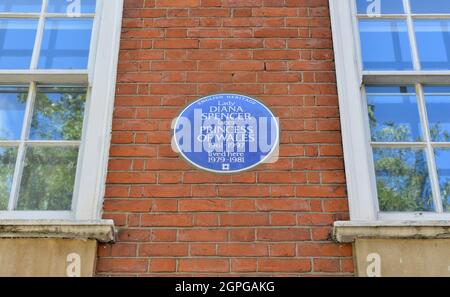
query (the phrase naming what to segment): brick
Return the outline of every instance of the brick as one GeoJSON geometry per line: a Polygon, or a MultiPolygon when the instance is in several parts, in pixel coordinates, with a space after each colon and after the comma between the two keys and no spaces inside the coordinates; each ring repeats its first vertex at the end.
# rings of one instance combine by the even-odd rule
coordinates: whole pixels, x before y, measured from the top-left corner
{"type": "Polygon", "coordinates": [[[180,259],[178,262],[178,268],[180,272],[212,272],[221,273],[229,271],[229,263],[227,260],[219,259],[180,259]]]}
{"type": "Polygon", "coordinates": [[[308,240],[311,238],[309,229],[300,228],[278,229],[280,228],[274,229],[270,229],[262,228],[257,230],[257,240],[264,241],[301,241],[308,240]]]}
{"type": "Polygon", "coordinates": [[[221,216],[221,225],[224,226],[256,226],[267,225],[269,221],[269,217],[267,215],[255,214],[225,214],[221,216]]]}
{"type": "Polygon", "coordinates": [[[150,272],[161,273],[171,273],[176,271],[176,260],[171,258],[162,259],[158,259],[154,258],[156,259],[151,259],[150,266],[150,272]]]}
{"type": "Polygon", "coordinates": [[[270,245],[270,256],[277,257],[294,257],[296,254],[296,247],[294,243],[282,243],[280,244],[274,244],[270,245]]]}
{"type": "Polygon", "coordinates": [[[155,183],[156,181],[156,176],[154,173],[148,172],[110,172],[108,175],[107,182],[109,183],[118,184],[122,183],[131,184],[136,184],[155,183]]]}
{"type": "Polygon", "coordinates": [[[326,272],[330,273],[335,272],[339,272],[340,270],[340,263],[339,259],[322,259],[318,258],[313,260],[313,271],[316,272],[326,272]]]}
{"type": "Polygon", "coordinates": [[[234,272],[256,272],[257,268],[257,260],[255,259],[232,259],[231,262],[231,271],[234,272]]]}
{"type": "Polygon", "coordinates": [[[308,259],[258,259],[258,270],[261,272],[286,272],[290,273],[299,272],[307,272],[311,271],[311,261],[308,259]]]}
{"type": "Polygon", "coordinates": [[[345,244],[323,243],[297,243],[297,252],[298,256],[311,256],[316,257],[323,256],[328,257],[351,256],[352,246],[348,244],[344,245],[345,244]]]}
{"type": "Polygon", "coordinates": [[[273,37],[280,38],[291,38],[298,37],[298,31],[297,29],[277,28],[259,28],[255,30],[254,37],[259,38],[275,38],[273,37]]]}
{"type": "Polygon", "coordinates": [[[110,212],[147,212],[151,211],[152,207],[152,201],[150,200],[138,200],[140,201],[132,200],[106,200],[104,203],[104,210],[110,212]]]}
{"type": "Polygon", "coordinates": [[[193,212],[202,212],[223,211],[228,211],[230,208],[230,202],[226,200],[205,200],[201,199],[203,200],[181,200],[179,203],[179,207],[180,211],[193,212]]]}
{"type": "Polygon", "coordinates": [[[129,258],[125,259],[115,258],[100,258],[97,263],[97,272],[122,272],[133,273],[146,272],[148,267],[148,261],[145,259],[137,259],[129,258]]]}
{"type": "Polygon", "coordinates": [[[135,257],[136,255],[137,245],[135,244],[126,244],[121,243],[117,244],[114,244],[111,248],[111,256],[116,257],[135,257]]]}
{"type": "Polygon", "coordinates": [[[200,0],[156,0],[156,7],[183,7],[181,8],[190,7],[198,7],[200,4],[200,0]]]}
{"type": "Polygon", "coordinates": [[[179,241],[208,242],[221,242],[226,241],[228,236],[228,232],[227,231],[218,229],[219,230],[180,230],[179,233],[179,241]]]}
{"type": "Polygon", "coordinates": [[[305,200],[283,199],[270,199],[266,200],[258,200],[256,203],[257,209],[260,211],[307,211],[310,209],[309,202],[305,200]]]}
{"type": "Polygon", "coordinates": [[[190,254],[193,256],[212,256],[216,255],[216,244],[206,243],[199,243],[201,244],[195,243],[194,245],[194,243],[190,245],[190,254]]]}
{"type": "Polygon", "coordinates": [[[147,215],[143,215],[141,220],[142,222],[142,226],[156,226],[160,227],[162,226],[167,227],[176,226],[180,227],[181,226],[192,226],[192,216],[190,215],[168,214],[161,215],[163,214],[151,214],[147,215]]]}
{"type": "Polygon", "coordinates": [[[141,244],[139,248],[139,256],[147,257],[160,256],[186,256],[188,253],[188,244],[172,243],[147,243],[145,244],[141,244]]]}
{"type": "Polygon", "coordinates": [[[245,257],[250,256],[268,256],[269,252],[268,251],[268,246],[264,244],[252,244],[232,243],[220,243],[218,249],[218,255],[223,256],[245,257]]]}
{"type": "Polygon", "coordinates": [[[142,242],[149,241],[151,232],[150,230],[138,229],[120,229],[118,233],[118,237],[120,241],[125,242],[142,242]]]}

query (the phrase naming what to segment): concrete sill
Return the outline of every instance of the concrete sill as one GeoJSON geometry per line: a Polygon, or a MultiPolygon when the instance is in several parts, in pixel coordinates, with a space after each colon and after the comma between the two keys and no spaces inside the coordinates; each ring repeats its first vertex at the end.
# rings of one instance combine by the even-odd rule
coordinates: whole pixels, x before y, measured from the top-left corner
{"type": "Polygon", "coordinates": [[[367,221],[338,221],[334,223],[333,237],[337,242],[346,243],[354,242],[356,238],[373,239],[445,239],[450,238],[450,221],[383,221],[365,222],[367,221]]]}
{"type": "Polygon", "coordinates": [[[103,243],[113,242],[115,238],[115,232],[113,220],[85,221],[47,220],[0,220],[0,238],[56,238],[79,239],[94,239],[103,243]]]}

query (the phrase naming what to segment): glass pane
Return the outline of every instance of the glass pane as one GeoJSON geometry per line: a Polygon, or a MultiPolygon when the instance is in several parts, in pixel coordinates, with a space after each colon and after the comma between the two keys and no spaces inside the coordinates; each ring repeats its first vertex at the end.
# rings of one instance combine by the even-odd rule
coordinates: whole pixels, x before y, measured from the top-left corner
{"type": "Polygon", "coordinates": [[[81,138],[85,105],[86,97],[86,88],[50,87],[44,88],[40,87],[37,92],[29,138],[32,140],[80,140],[81,138]]]}
{"type": "Polygon", "coordinates": [[[19,198],[17,208],[19,210],[71,210],[72,201],[78,154],[78,148],[74,147],[28,147],[27,149],[24,168],[21,183],[19,198]]]}
{"type": "Polygon", "coordinates": [[[438,13],[450,13],[450,1],[446,0],[410,0],[411,9],[412,13],[431,13],[429,14],[438,13]]]}
{"type": "Polygon", "coordinates": [[[415,30],[420,61],[422,69],[427,70],[450,70],[450,20],[419,20],[414,22],[415,26],[415,30]]]}
{"type": "Polygon", "coordinates": [[[432,141],[437,142],[450,142],[450,94],[446,95],[433,95],[429,93],[425,93],[425,99],[430,129],[432,141]]]}
{"type": "Polygon", "coordinates": [[[357,0],[357,6],[358,14],[366,14],[370,15],[385,14],[404,14],[403,4],[403,0],[357,0]]]}
{"type": "Polygon", "coordinates": [[[0,147],[0,210],[7,210],[8,206],[9,199],[13,178],[15,165],[17,154],[17,148],[12,147],[10,148],[4,147],[0,147]]]}
{"type": "Polygon", "coordinates": [[[433,211],[434,207],[431,188],[428,171],[426,156],[424,151],[420,149],[407,149],[373,148],[377,183],[378,194],[380,210],[388,212],[397,211],[433,211]]]}
{"type": "Polygon", "coordinates": [[[438,172],[440,187],[441,195],[443,202],[444,211],[450,212],[450,149],[436,149],[435,151],[436,163],[438,172]]]}
{"type": "Polygon", "coordinates": [[[87,69],[91,36],[93,19],[47,19],[45,26],[44,34],[40,56],[38,68],[43,69],[87,69]]]}
{"type": "Polygon", "coordinates": [[[72,0],[49,0],[47,12],[54,13],[66,13],[70,14],[87,13],[95,13],[96,0],[82,0],[78,1],[72,0]]]}
{"type": "Polygon", "coordinates": [[[41,10],[42,4],[42,0],[1,0],[0,3],[0,12],[5,12],[26,13],[39,13],[41,10]]]}
{"type": "Polygon", "coordinates": [[[429,85],[427,86],[423,86],[425,94],[444,94],[442,93],[449,94],[450,96],[450,86],[433,85],[429,85]]]}
{"type": "Polygon", "coordinates": [[[366,85],[365,88],[366,93],[377,94],[406,94],[415,95],[416,91],[414,86],[382,86],[376,85],[378,86],[372,85],[366,85]]]}
{"type": "Polygon", "coordinates": [[[28,89],[23,87],[12,87],[0,86],[0,140],[18,140],[21,138],[21,134],[24,118],[27,97],[28,93],[28,89]]]}
{"type": "Polygon", "coordinates": [[[422,132],[418,106],[416,95],[375,95],[367,94],[369,120],[370,124],[372,141],[379,142],[413,142],[422,140],[422,132]]]}
{"type": "Polygon", "coordinates": [[[359,23],[361,43],[363,61],[364,69],[369,70],[412,70],[413,66],[409,38],[405,21],[395,20],[360,20],[359,23]]]}
{"type": "Polygon", "coordinates": [[[14,19],[0,19],[0,69],[29,69],[34,46],[38,20],[14,19]]]}

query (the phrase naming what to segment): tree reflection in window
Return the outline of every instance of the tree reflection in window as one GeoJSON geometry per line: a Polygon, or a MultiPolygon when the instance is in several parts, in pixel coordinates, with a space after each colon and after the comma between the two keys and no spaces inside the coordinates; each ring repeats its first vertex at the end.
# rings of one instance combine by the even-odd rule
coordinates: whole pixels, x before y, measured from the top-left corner
{"type": "Polygon", "coordinates": [[[7,210],[13,178],[14,170],[16,161],[17,153],[17,148],[13,147],[0,147],[0,210],[7,210]]]}
{"type": "Polygon", "coordinates": [[[30,140],[80,140],[81,136],[86,98],[86,89],[82,88],[56,87],[43,87],[38,89],[36,96],[33,116],[31,124],[30,135],[30,140]]]}
{"type": "Polygon", "coordinates": [[[20,193],[17,208],[19,210],[71,210],[73,192],[78,154],[78,147],[28,147],[27,150],[24,168],[21,182],[20,193]]]}
{"type": "Polygon", "coordinates": [[[18,149],[20,142],[25,143],[25,152],[19,184],[17,204],[15,210],[52,210],[56,211],[71,210],[79,148],[79,141],[81,140],[87,88],[71,86],[39,86],[35,95],[28,138],[20,140],[20,133],[22,126],[27,97],[25,92],[16,92],[12,98],[10,89],[7,95],[8,104],[3,106],[21,106],[20,112],[11,113],[11,107],[0,112],[8,113],[0,123],[0,131],[14,131],[4,135],[3,140],[11,140],[11,135],[15,135],[12,140],[17,142],[17,146],[9,147],[0,147],[0,210],[6,210],[8,206],[18,149]],[[14,121],[10,118],[14,115],[14,121]]]}
{"type": "Polygon", "coordinates": [[[423,149],[384,149],[377,148],[373,150],[374,152],[375,168],[377,179],[377,184],[380,210],[389,212],[396,211],[432,211],[434,210],[432,193],[425,153],[423,149]]]}
{"type": "MultiPolygon", "coordinates": [[[[374,144],[373,151],[380,211],[389,212],[402,212],[431,211],[435,210],[430,176],[428,170],[428,162],[436,162],[439,178],[439,183],[444,211],[450,211],[450,157],[449,150],[439,149],[434,150],[435,160],[427,160],[417,100],[413,87],[378,87],[369,86],[368,91],[368,115],[372,140],[374,144]],[[420,145],[413,145],[414,141],[420,145]]],[[[426,94],[425,98],[429,121],[430,137],[432,141],[450,142],[449,131],[448,107],[450,102],[449,97],[442,95],[443,90],[439,89],[434,93],[441,94],[432,96],[426,94]]],[[[425,88],[426,92],[430,92],[430,88],[425,88]]]]}

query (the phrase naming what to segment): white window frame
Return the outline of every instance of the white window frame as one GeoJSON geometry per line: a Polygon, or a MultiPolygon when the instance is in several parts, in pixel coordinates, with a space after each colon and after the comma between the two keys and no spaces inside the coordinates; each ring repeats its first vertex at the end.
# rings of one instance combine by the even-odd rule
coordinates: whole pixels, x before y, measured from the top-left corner
{"type": "MultiPolygon", "coordinates": [[[[75,185],[71,211],[20,211],[14,210],[0,211],[0,220],[38,220],[97,221],[101,220],[102,205],[105,188],[114,103],[121,28],[122,24],[123,0],[97,0],[92,33],[89,58],[89,64],[87,70],[46,70],[36,69],[39,51],[34,49],[32,60],[32,70],[0,70],[0,84],[29,84],[30,87],[26,113],[30,113],[33,99],[31,95],[35,92],[36,84],[61,84],[66,83],[83,85],[88,89],[83,126],[82,140],[75,143],[80,144],[75,185]]],[[[42,12],[33,15],[40,15],[36,40],[40,40],[43,33],[43,16],[42,12]]],[[[30,17],[32,14],[10,13],[8,17],[30,17]]],[[[59,14],[47,14],[56,18],[59,14]]],[[[48,0],[43,0],[45,8],[48,0]]],[[[21,174],[16,170],[15,174],[21,174]]]]}
{"type": "MultiPolygon", "coordinates": [[[[406,212],[384,213],[379,211],[375,173],[371,142],[371,137],[367,114],[367,106],[364,91],[364,84],[404,84],[415,85],[422,113],[424,108],[423,95],[420,84],[437,84],[450,85],[450,71],[420,71],[417,49],[415,45],[415,36],[409,36],[412,41],[414,69],[413,71],[364,71],[363,69],[356,12],[356,0],[329,0],[335,58],[344,154],[350,215],[351,221],[395,221],[450,220],[450,213],[406,212]]],[[[422,16],[422,18],[441,18],[445,17],[450,19],[450,15],[422,16]]],[[[412,20],[409,14],[406,18],[408,26],[412,26],[412,20]]],[[[410,10],[408,0],[403,0],[408,12],[410,10]]],[[[432,179],[437,179],[433,170],[430,174],[432,179]]],[[[410,34],[414,35],[411,29],[410,34]]]]}

